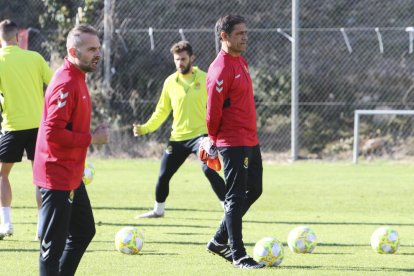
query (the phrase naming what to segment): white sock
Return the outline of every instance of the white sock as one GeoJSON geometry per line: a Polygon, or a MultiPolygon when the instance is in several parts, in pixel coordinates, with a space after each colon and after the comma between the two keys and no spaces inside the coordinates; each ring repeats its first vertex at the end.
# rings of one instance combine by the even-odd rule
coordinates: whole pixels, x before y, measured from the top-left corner
{"type": "Polygon", "coordinates": [[[165,202],[161,203],[155,201],[154,208],[155,213],[159,214],[163,214],[165,209],[165,202]]]}
{"type": "Polygon", "coordinates": [[[224,209],[224,201],[220,201],[220,204],[223,209],[224,209]]]}
{"type": "Polygon", "coordinates": [[[2,207],[0,208],[1,210],[1,214],[2,224],[5,224],[9,223],[10,225],[11,221],[11,207],[2,207]]]}

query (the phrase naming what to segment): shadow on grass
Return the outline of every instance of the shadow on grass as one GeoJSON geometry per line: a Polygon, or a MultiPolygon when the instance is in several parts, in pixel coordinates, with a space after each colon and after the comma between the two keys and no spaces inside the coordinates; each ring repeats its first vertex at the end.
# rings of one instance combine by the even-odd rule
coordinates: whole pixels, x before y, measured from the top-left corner
{"type": "MultiPolygon", "coordinates": [[[[171,244],[190,245],[204,245],[204,247],[207,243],[207,241],[205,242],[188,242],[174,241],[176,242],[170,241],[145,241],[144,244],[171,244]]],[[[97,241],[93,240],[92,243],[108,244],[112,244],[115,243],[111,240],[101,240],[97,241]]],[[[90,250],[93,251],[108,251],[106,250],[90,250]]],[[[1,253],[1,248],[0,251],[1,253]]]]}
{"type": "Polygon", "coordinates": [[[37,249],[10,249],[0,248],[0,253],[3,252],[14,252],[18,253],[23,252],[38,252],[41,250],[37,249]]]}
{"type": "MultiPolygon", "coordinates": [[[[207,244],[207,241],[197,242],[192,242],[172,241],[146,241],[146,243],[159,244],[172,244],[193,245],[203,245],[203,246],[207,244]]],[[[349,253],[339,253],[341,252],[325,253],[314,252],[311,254],[315,255],[319,255],[317,254],[324,255],[349,255],[349,253]]],[[[351,247],[358,246],[369,246],[367,245],[352,245],[354,244],[340,245],[336,244],[336,245],[333,244],[329,246],[333,246],[351,247]]],[[[112,241],[109,241],[101,240],[99,241],[94,241],[92,242],[99,243],[112,243],[112,241]]],[[[246,246],[252,247],[255,246],[255,243],[244,243],[245,247],[246,246]]],[[[188,235],[188,233],[168,233],[171,234],[188,235]]],[[[326,245],[327,244],[318,244],[318,247],[326,245]]],[[[287,243],[283,243],[283,246],[286,247],[288,246],[287,243]]],[[[194,235],[200,235],[198,233],[194,235]]],[[[410,254],[405,254],[408,255],[410,254]]]]}
{"type": "MultiPolygon", "coordinates": [[[[378,223],[372,222],[329,222],[307,221],[278,221],[276,220],[268,221],[246,220],[243,220],[243,223],[264,224],[273,224],[278,225],[276,224],[295,225],[350,225],[367,225],[380,226],[384,225],[393,226],[414,226],[414,224],[412,223],[386,223],[382,222],[378,223]]],[[[181,219],[185,220],[204,221],[217,221],[217,219],[215,218],[197,218],[183,217],[178,218],[181,219]]],[[[220,213],[222,212],[221,210],[220,213]]]]}
{"type": "MultiPolygon", "coordinates": [[[[141,252],[134,256],[150,255],[157,256],[172,256],[179,255],[181,254],[175,253],[166,253],[151,251],[141,251],[141,252]]],[[[114,249],[112,250],[86,250],[86,253],[101,252],[106,252],[113,253],[111,252],[119,253],[114,249]]],[[[124,254],[127,256],[128,256],[128,254],[124,254]]],[[[118,252],[121,254],[123,253],[118,252]]],[[[131,254],[130,256],[132,256],[131,254]]]]}
{"type": "Polygon", "coordinates": [[[176,256],[181,254],[175,253],[169,253],[153,252],[149,252],[145,251],[144,253],[143,251],[143,255],[147,255],[160,256],[176,256]]]}
{"type": "Polygon", "coordinates": [[[368,244],[349,244],[333,243],[318,243],[317,246],[320,247],[324,246],[329,247],[370,247],[370,245],[368,244]]]}
{"type": "Polygon", "coordinates": [[[167,244],[184,245],[199,245],[206,246],[207,242],[191,242],[175,241],[176,242],[170,241],[156,241],[150,242],[152,241],[148,241],[145,243],[152,244],[167,244]]]}
{"type": "MultiPolygon", "coordinates": [[[[370,245],[368,244],[349,244],[331,243],[317,243],[317,247],[325,247],[323,246],[330,247],[370,247],[370,245]]],[[[247,246],[253,246],[256,244],[254,243],[243,243],[247,246]]],[[[288,247],[288,244],[285,242],[281,243],[286,247],[288,247]]],[[[313,252],[312,254],[314,254],[313,252]]]]}
{"type": "Polygon", "coordinates": [[[351,267],[353,266],[348,267],[328,266],[285,266],[281,265],[283,266],[278,267],[278,269],[285,270],[297,269],[304,270],[325,270],[342,271],[346,271],[367,272],[390,272],[388,273],[395,272],[414,272],[414,268],[399,268],[377,267],[351,267]]]}
{"type": "Polygon", "coordinates": [[[333,252],[312,252],[312,255],[353,255],[350,253],[334,252],[333,252]]]}
{"type": "MultiPolygon", "coordinates": [[[[95,210],[117,210],[136,211],[149,211],[153,209],[146,207],[122,207],[104,206],[93,206],[92,209],[95,210]]],[[[203,209],[183,208],[168,208],[167,207],[166,212],[172,211],[187,212],[219,212],[223,212],[224,211],[216,210],[203,209]]]]}
{"type": "Polygon", "coordinates": [[[173,233],[169,232],[171,233],[166,233],[164,234],[175,235],[189,236],[193,236],[206,235],[202,233],[173,233]]]}
{"type": "Polygon", "coordinates": [[[414,224],[412,223],[386,223],[382,222],[378,223],[374,222],[329,222],[307,221],[276,221],[278,220],[272,221],[261,221],[247,220],[243,220],[243,222],[247,223],[268,224],[287,224],[292,225],[292,224],[313,225],[370,225],[379,226],[383,225],[394,226],[414,226],[414,224]]]}
{"type": "Polygon", "coordinates": [[[91,243],[101,243],[110,244],[114,244],[114,241],[112,240],[95,240],[93,239],[91,243]]]}
{"type": "MultiPolygon", "coordinates": [[[[318,243],[317,246],[336,247],[370,247],[372,246],[368,243],[364,244],[350,244],[332,243],[318,243]]],[[[414,246],[406,245],[400,245],[400,247],[412,247],[414,246]]],[[[409,255],[414,255],[414,253],[403,253],[409,255]]],[[[402,255],[404,254],[399,254],[402,255]]]]}
{"type": "Polygon", "coordinates": [[[188,228],[192,228],[209,229],[214,227],[206,226],[195,225],[177,224],[151,224],[147,223],[143,220],[142,219],[142,223],[116,223],[102,222],[100,221],[95,224],[98,226],[113,226],[122,227],[127,226],[146,227],[169,227],[188,228]]]}
{"type": "MultiPolygon", "coordinates": [[[[94,210],[111,210],[132,211],[146,211],[153,210],[149,207],[124,207],[104,206],[92,206],[93,211],[94,210]]],[[[189,212],[205,212],[218,213],[222,213],[223,211],[218,208],[217,210],[209,209],[204,209],[184,208],[167,208],[166,211],[170,211],[189,212]]],[[[13,209],[37,209],[37,207],[35,206],[13,206],[13,209]]]]}

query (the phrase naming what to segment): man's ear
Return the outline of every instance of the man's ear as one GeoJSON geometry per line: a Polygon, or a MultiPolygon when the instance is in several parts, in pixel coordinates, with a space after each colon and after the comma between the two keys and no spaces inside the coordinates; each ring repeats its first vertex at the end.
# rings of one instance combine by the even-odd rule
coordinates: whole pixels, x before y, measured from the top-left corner
{"type": "Polygon", "coordinates": [[[75,58],[77,57],[77,53],[76,49],[72,47],[71,49],[70,47],[68,51],[71,56],[75,58]]]}
{"type": "Polygon", "coordinates": [[[220,37],[222,41],[227,41],[228,37],[228,34],[226,32],[222,31],[220,33],[220,37]]]}
{"type": "Polygon", "coordinates": [[[195,59],[195,55],[194,54],[190,56],[190,62],[193,63],[195,59]]]}

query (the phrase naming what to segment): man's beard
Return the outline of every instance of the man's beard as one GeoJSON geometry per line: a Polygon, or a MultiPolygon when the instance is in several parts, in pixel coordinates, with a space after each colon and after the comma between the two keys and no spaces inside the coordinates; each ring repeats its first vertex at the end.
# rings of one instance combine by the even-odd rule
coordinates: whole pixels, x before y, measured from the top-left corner
{"type": "Polygon", "coordinates": [[[100,57],[94,57],[90,62],[86,63],[82,62],[83,55],[79,52],[78,53],[79,64],[78,65],[81,70],[86,73],[88,72],[92,72],[96,71],[96,70],[98,66],[100,61],[100,57]],[[92,63],[96,63],[96,65],[94,66],[92,66],[92,63]]]}
{"type": "Polygon", "coordinates": [[[82,71],[87,72],[92,72],[96,71],[97,68],[99,64],[99,59],[96,63],[96,66],[92,66],[92,61],[88,64],[80,64],[79,67],[80,67],[82,71]]]}
{"type": "Polygon", "coordinates": [[[82,71],[86,73],[93,72],[97,69],[96,68],[92,68],[91,66],[82,65],[78,66],[80,67],[82,71]]]}
{"type": "Polygon", "coordinates": [[[190,72],[191,68],[192,68],[192,64],[190,62],[185,68],[181,69],[181,68],[179,69],[180,73],[184,75],[190,72]]]}

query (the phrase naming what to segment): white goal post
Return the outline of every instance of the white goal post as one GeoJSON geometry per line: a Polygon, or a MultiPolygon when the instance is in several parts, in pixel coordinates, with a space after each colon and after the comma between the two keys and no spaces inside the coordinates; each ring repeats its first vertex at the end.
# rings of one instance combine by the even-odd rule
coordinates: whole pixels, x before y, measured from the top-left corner
{"type": "Polygon", "coordinates": [[[354,119],[354,137],[353,158],[353,163],[356,164],[358,163],[359,149],[359,134],[360,116],[363,115],[414,115],[414,110],[355,110],[354,119]]]}

